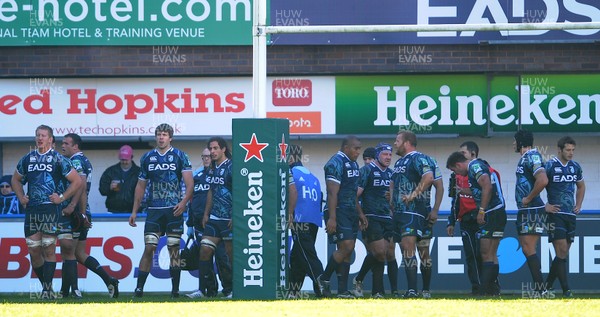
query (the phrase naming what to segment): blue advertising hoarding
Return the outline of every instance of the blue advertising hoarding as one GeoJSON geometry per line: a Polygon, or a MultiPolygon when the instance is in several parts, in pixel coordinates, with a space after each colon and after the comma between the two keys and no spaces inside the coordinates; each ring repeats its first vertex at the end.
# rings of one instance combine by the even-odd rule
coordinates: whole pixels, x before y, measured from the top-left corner
{"type": "MultiPolygon", "coordinates": [[[[360,0],[322,0],[284,1],[272,0],[270,8],[270,17],[271,25],[281,26],[316,25],[384,25],[388,24],[401,25],[418,24],[423,25],[446,24],[540,23],[569,22],[600,22],[600,2],[596,0],[491,0],[487,1],[465,0],[409,0],[405,1],[389,0],[368,1],[360,0]]],[[[600,40],[600,30],[560,30],[548,31],[540,30],[489,32],[480,32],[468,31],[381,33],[344,33],[300,34],[275,34],[270,38],[275,45],[318,44],[470,44],[499,41],[512,42],[549,41],[565,41],[572,42],[600,40]]]]}

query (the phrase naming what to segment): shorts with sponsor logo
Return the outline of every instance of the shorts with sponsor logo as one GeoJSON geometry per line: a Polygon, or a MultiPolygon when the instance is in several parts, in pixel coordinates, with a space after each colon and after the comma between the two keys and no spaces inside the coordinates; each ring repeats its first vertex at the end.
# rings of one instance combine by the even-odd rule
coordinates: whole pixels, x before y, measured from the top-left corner
{"type": "Polygon", "coordinates": [[[477,233],[477,237],[480,239],[485,238],[491,239],[492,238],[501,238],[504,236],[504,232],[507,220],[505,209],[501,208],[496,210],[490,211],[485,214],[485,224],[481,225],[477,233]]]}
{"type": "Polygon", "coordinates": [[[181,235],[183,232],[183,219],[182,215],[176,216],[173,215],[173,207],[165,207],[167,208],[147,209],[147,215],[144,229],[144,233],[151,233],[172,234],[181,235]]]}
{"type": "Polygon", "coordinates": [[[394,213],[393,218],[394,241],[401,242],[402,237],[409,236],[415,236],[419,240],[426,238],[425,234],[429,231],[431,231],[431,229],[427,223],[426,219],[421,215],[415,212],[403,212],[399,213],[394,213]]]}
{"type": "MultiPolygon", "coordinates": [[[[346,240],[356,240],[358,236],[358,226],[359,222],[358,215],[356,209],[352,208],[339,208],[339,206],[336,210],[336,222],[337,222],[335,234],[328,234],[328,239],[330,244],[335,244],[341,241],[346,240]]],[[[329,215],[328,211],[324,211],[325,218],[325,222],[327,222],[329,215]]]]}
{"type": "Polygon", "coordinates": [[[556,240],[566,239],[570,243],[574,242],[574,238],[576,226],[576,215],[560,214],[555,214],[551,213],[553,214],[548,214],[548,239],[550,243],[556,240]]]}
{"type": "Polygon", "coordinates": [[[229,224],[230,220],[223,220],[209,219],[204,229],[203,236],[208,237],[213,237],[220,238],[223,240],[232,240],[233,238],[232,231],[230,227],[229,229],[229,224]]]}
{"type": "Polygon", "coordinates": [[[392,219],[388,218],[379,217],[373,216],[367,216],[368,220],[368,227],[362,233],[363,240],[367,243],[378,241],[382,239],[391,240],[393,237],[393,226],[392,219]]]}
{"type": "Polygon", "coordinates": [[[48,235],[58,235],[61,226],[60,219],[60,212],[58,206],[53,204],[40,204],[42,205],[31,206],[27,206],[25,215],[24,230],[25,237],[28,237],[39,232],[48,235]]]}
{"type": "Polygon", "coordinates": [[[519,210],[517,215],[516,222],[517,235],[539,235],[543,234],[546,223],[548,219],[548,215],[545,211],[544,207],[538,207],[540,208],[524,209],[519,210]]]}

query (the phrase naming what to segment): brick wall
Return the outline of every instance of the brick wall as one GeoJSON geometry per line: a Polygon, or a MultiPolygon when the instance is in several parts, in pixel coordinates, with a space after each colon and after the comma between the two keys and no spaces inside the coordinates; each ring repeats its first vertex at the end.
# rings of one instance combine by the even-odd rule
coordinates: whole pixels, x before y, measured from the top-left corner
{"type": "MultiPolygon", "coordinates": [[[[398,45],[344,46],[270,46],[268,52],[268,75],[362,74],[369,73],[378,74],[407,72],[412,73],[456,72],[597,72],[600,68],[600,44],[589,43],[585,44],[544,44],[476,45],[398,45]]],[[[252,46],[215,47],[211,46],[118,46],[84,47],[0,47],[0,77],[24,77],[53,76],[58,77],[97,76],[227,76],[252,74],[252,46]]]]}

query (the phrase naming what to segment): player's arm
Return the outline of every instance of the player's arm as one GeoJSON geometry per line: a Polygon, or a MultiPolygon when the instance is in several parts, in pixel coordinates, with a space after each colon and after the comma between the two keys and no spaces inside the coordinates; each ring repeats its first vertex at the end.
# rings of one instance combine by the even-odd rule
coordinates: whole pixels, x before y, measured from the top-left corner
{"type": "Polygon", "coordinates": [[[542,167],[537,170],[534,174],[534,176],[535,180],[534,185],[531,191],[527,196],[522,199],[522,203],[525,207],[526,206],[537,196],[542,192],[547,185],[548,183],[548,178],[544,168],[542,167]]]}
{"type": "Polygon", "coordinates": [[[575,206],[573,211],[575,214],[579,214],[583,201],[585,195],[585,191],[586,189],[584,180],[582,180],[578,182],[577,181],[576,186],[577,188],[575,198],[576,196],[575,206]]]}
{"type": "Polygon", "coordinates": [[[24,194],[24,190],[22,182],[23,177],[16,169],[11,179],[11,186],[17,197],[20,203],[26,208],[27,205],[29,201],[29,197],[24,194]]]}
{"type": "Polygon", "coordinates": [[[174,216],[179,216],[185,211],[187,206],[187,202],[191,200],[192,196],[193,196],[194,184],[193,178],[191,169],[182,171],[182,176],[186,189],[183,199],[175,206],[173,212],[174,216]]]}
{"type": "Polygon", "coordinates": [[[428,217],[430,224],[434,224],[437,220],[440,206],[443,199],[444,191],[443,181],[442,178],[440,178],[433,181],[433,186],[435,189],[435,196],[434,205],[428,217]]]}
{"type": "Polygon", "coordinates": [[[297,189],[294,182],[293,184],[293,182],[288,185],[288,225],[292,224],[294,220],[294,214],[297,203],[298,198],[298,194],[297,189]]]}
{"type": "Polygon", "coordinates": [[[82,181],[80,176],[72,167],[70,171],[65,177],[69,183],[69,184],[65,192],[60,195],[57,193],[53,193],[50,197],[50,201],[55,204],[59,204],[68,199],[73,198],[78,193],[82,186],[82,181]]]}
{"type": "Polygon", "coordinates": [[[486,211],[492,195],[492,185],[491,180],[489,174],[483,173],[485,174],[481,174],[477,180],[477,182],[481,188],[481,198],[480,205],[477,217],[477,221],[480,225],[485,223],[485,211],[486,211]]]}
{"type": "Polygon", "coordinates": [[[213,205],[213,195],[212,186],[207,193],[206,202],[204,213],[202,221],[202,226],[205,227],[210,215],[213,205]]]}
{"type": "Polygon", "coordinates": [[[327,233],[332,234],[336,232],[337,222],[336,216],[336,212],[338,201],[338,196],[340,185],[338,182],[327,179],[326,182],[327,199],[328,215],[329,217],[326,225],[327,233]]]}
{"type": "MultiPolygon", "coordinates": [[[[421,195],[424,191],[431,187],[433,183],[433,171],[426,173],[422,175],[420,180],[418,184],[414,190],[408,195],[403,199],[407,202],[410,202],[421,195]]],[[[443,194],[443,189],[442,192],[443,194]]]]}
{"type": "MultiPolygon", "coordinates": [[[[86,192],[86,185],[87,177],[84,175],[79,175],[81,181],[84,186],[80,186],[77,191],[72,197],[70,203],[61,211],[65,215],[69,215],[73,213],[78,205],[79,203],[79,212],[83,214],[85,213],[85,205],[82,200],[86,192]]],[[[84,200],[87,202],[87,199],[84,200]]]]}
{"type": "Polygon", "coordinates": [[[129,222],[130,226],[135,227],[136,227],[135,220],[137,216],[137,213],[140,208],[142,200],[144,196],[147,184],[147,180],[143,179],[138,179],[138,181],[135,188],[134,194],[134,198],[132,210],[129,220],[129,222]]]}
{"type": "Polygon", "coordinates": [[[388,197],[390,209],[390,216],[392,216],[394,212],[394,205],[393,203],[395,194],[394,191],[394,181],[390,179],[390,183],[388,191],[389,193],[389,197],[388,197]]]}
{"type": "Polygon", "coordinates": [[[84,186],[83,185],[82,188],[79,198],[78,202],[79,210],[80,213],[85,214],[86,212],[88,202],[87,183],[87,176],[82,179],[84,186]]]}

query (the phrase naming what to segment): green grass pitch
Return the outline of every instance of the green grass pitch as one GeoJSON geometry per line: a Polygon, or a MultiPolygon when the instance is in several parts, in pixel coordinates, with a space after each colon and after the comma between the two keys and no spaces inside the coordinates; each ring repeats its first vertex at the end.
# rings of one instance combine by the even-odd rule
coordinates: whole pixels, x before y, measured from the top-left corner
{"type": "Polygon", "coordinates": [[[481,298],[473,299],[463,295],[434,294],[432,299],[412,299],[408,300],[391,298],[381,299],[318,299],[296,300],[248,301],[216,299],[218,300],[192,300],[185,297],[173,300],[166,294],[154,293],[146,294],[140,299],[133,299],[131,293],[122,293],[119,299],[108,299],[105,294],[84,294],[83,300],[64,299],[49,301],[30,299],[28,294],[6,294],[0,294],[0,316],[62,316],[94,317],[107,316],[141,316],[145,317],[164,316],[242,317],[251,316],[264,317],[269,316],[297,316],[302,317],[325,316],[405,316],[413,317],[430,316],[591,316],[600,316],[600,296],[587,294],[570,299],[564,299],[559,296],[553,299],[524,299],[517,295],[504,295],[499,298],[481,298]]]}

